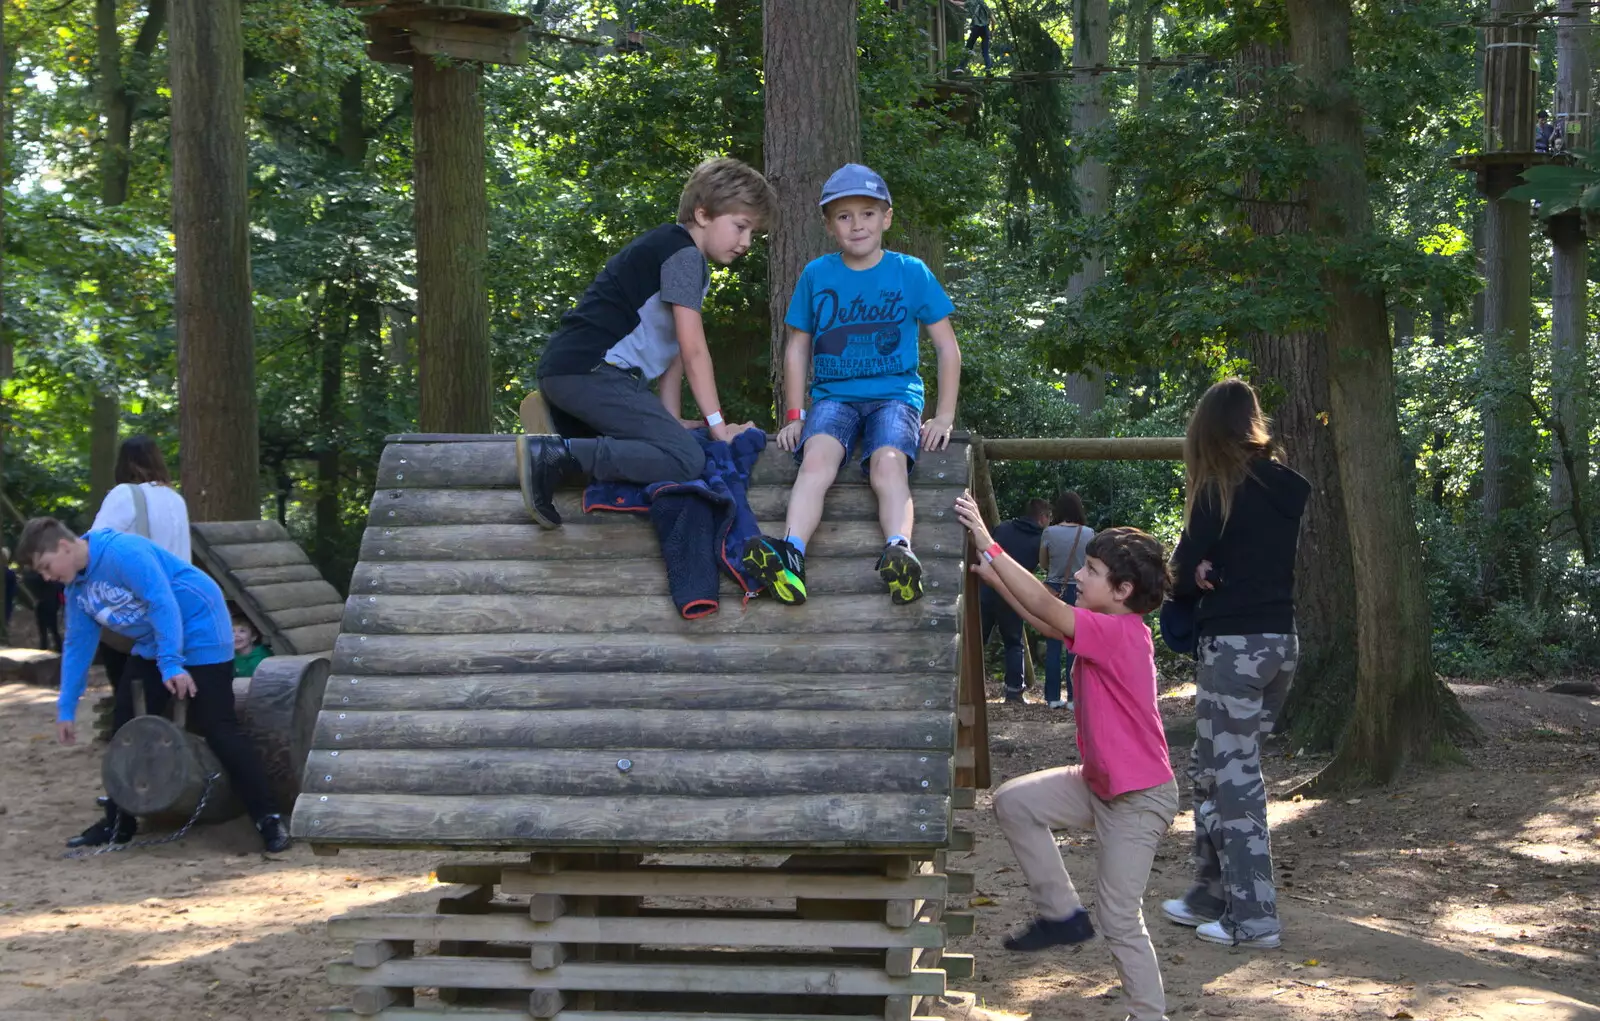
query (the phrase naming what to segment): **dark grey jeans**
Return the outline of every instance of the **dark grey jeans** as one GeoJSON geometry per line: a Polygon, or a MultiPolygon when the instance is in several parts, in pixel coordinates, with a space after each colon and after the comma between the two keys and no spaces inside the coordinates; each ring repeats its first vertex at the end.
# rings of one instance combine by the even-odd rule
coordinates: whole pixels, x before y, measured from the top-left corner
{"type": "Polygon", "coordinates": [[[585,471],[594,481],[619,481],[643,484],[666,481],[687,481],[701,477],[706,459],[697,439],[663,406],[659,397],[641,376],[603,363],[586,374],[541,377],[539,390],[547,404],[590,427],[599,436],[593,445],[573,443],[574,453],[585,471]]]}

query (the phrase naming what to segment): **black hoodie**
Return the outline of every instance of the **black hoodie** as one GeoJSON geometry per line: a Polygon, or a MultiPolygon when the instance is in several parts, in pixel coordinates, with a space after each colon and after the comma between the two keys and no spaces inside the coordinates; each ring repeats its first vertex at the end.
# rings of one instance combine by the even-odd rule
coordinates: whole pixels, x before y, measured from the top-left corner
{"type": "Polygon", "coordinates": [[[1039,563],[1043,526],[1035,520],[1024,517],[1018,517],[998,525],[992,532],[993,539],[1000,544],[1007,554],[1030,572],[1036,571],[1039,563]]]}
{"type": "Polygon", "coordinates": [[[1196,502],[1173,558],[1176,599],[1200,597],[1196,617],[1196,633],[1201,636],[1293,633],[1295,629],[1293,597],[1295,556],[1301,518],[1312,486],[1293,469],[1264,457],[1250,463],[1250,473],[1235,491],[1230,515],[1224,526],[1219,502],[1211,495],[1196,502]],[[1216,587],[1208,592],[1196,588],[1195,567],[1208,559],[1217,573],[1216,587]]]}

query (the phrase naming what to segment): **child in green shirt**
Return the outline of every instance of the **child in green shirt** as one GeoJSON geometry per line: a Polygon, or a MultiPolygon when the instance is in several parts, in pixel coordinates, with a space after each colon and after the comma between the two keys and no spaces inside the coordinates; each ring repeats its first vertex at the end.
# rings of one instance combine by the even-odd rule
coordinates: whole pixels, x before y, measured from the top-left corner
{"type": "Polygon", "coordinates": [[[252,622],[235,606],[230,605],[233,637],[234,654],[233,677],[238,678],[251,677],[264,659],[273,655],[272,650],[262,642],[260,633],[252,622]]]}

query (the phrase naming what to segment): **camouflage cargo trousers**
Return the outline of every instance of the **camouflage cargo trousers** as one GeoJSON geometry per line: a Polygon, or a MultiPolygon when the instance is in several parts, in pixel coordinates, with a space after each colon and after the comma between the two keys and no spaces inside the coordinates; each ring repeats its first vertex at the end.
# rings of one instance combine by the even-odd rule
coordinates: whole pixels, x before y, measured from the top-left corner
{"type": "Polygon", "coordinates": [[[1258,634],[1202,637],[1199,643],[1196,709],[1196,736],[1187,773],[1193,789],[1196,882],[1184,899],[1191,910],[1204,917],[1220,919],[1226,929],[1240,938],[1254,938],[1280,932],[1266,812],[1266,793],[1261,771],[1260,740],[1270,733],[1290,687],[1298,656],[1298,637],[1294,634],[1258,634]]]}

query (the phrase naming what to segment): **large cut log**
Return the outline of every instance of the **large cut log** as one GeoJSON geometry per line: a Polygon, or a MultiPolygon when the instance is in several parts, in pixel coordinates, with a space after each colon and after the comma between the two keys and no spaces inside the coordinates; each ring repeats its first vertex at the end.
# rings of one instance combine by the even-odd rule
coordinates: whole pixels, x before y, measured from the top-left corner
{"type": "Polygon", "coordinates": [[[241,811],[228,776],[203,738],[187,732],[181,724],[156,715],[140,715],[123,725],[113,736],[102,762],[102,778],[109,797],[127,812],[164,823],[181,824],[192,815],[204,795],[205,803],[200,819],[207,822],[224,821],[241,811]]]}
{"type": "Polygon", "coordinates": [[[191,526],[192,532],[199,535],[211,547],[227,545],[269,543],[287,539],[287,533],[283,526],[275,521],[256,520],[244,521],[195,522],[191,526]]]}
{"type": "Polygon", "coordinates": [[[308,557],[297,543],[287,540],[244,545],[214,547],[211,552],[228,570],[281,566],[309,563],[308,557]]]}
{"type": "Polygon", "coordinates": [[[301,780],[328,680],[329,660],[322,655],[268,657],[259,664],[253,676],[234,680],[236,710],[246,736],[254,742],[263,760],[279,809],[288,811],[300,792],[301,780]]]}

